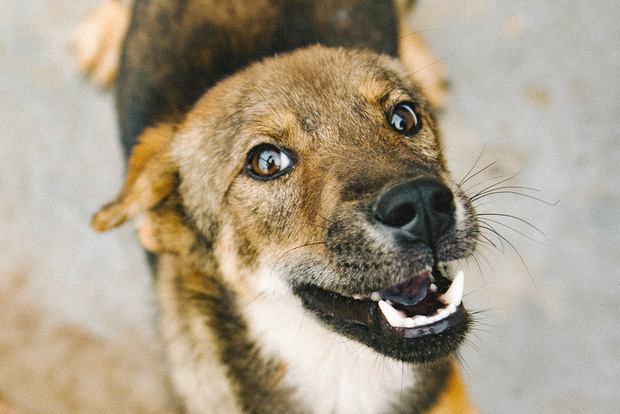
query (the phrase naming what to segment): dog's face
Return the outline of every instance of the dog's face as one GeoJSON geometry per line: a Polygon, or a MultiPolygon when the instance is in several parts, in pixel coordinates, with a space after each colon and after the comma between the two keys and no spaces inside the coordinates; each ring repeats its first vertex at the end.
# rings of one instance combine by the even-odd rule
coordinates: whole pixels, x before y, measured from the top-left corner
{"type": "Polygon", "coordinates": [[[462,274],[455,278],[447,263],[471,255],[476,246],[477,224],[471,204],[449,175],[443,158],[434,117],[420,90],[395,59],[368,53],[314,47],[264,61],[216,85],[200,100],[166,145],[169,162],[177,167],[168,186],[178,188],[186,220],[210,247],[219,273],[244,301],[269,293],[276,302],[279,295],[296,295],[305,307],[333,329],[395,359],[411,362],[428,362],[453,352],[462,340],[470,320],[461,302],[462,274]]]}
{"type": "Polygon", "coordinates": [[[197,105],[175,138],[173,153],[180,170],[180,190],[186,209],[204,235],[215,242],[215,251],[223,273],[248,295],[261,294],[267,282],[257,279],[279,275],[306,306],[336,330],[399,360],[427,361],[454,351],[469,323],[458,292],[442,297],[454,275],[448,274],[447,263],[473,253],[478,226],[470,203],[449,177],[441,151],[435,119],[422,94],[395,60],[372,54],[315,47],[261,63],[213,88],[197,105]]]}

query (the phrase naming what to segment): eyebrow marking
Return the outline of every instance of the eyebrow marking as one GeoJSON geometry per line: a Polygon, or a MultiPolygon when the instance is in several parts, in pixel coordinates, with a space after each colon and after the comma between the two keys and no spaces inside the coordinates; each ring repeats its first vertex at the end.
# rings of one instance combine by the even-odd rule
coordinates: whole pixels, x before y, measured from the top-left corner
{"type": "Polygon", "coordinates": [[[362,82],[359,87],[359,91],[362,97],[372,104],[379,104],[383,103],[390,94],[393,88],[389,82],[383,80],[373,79],[369,79],[362,82]]]}

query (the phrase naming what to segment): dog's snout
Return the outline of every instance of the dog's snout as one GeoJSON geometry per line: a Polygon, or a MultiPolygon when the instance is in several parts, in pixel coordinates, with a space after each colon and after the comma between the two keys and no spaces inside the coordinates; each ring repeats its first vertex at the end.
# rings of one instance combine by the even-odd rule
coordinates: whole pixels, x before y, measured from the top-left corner
{"type": "Polygon", "coordinates": [[[375,217],[380,223],[401,230],[410,240],[423,242],[434,248],[438,239],[449,231],[454,224],[455,201],[452,191],[442,182],[434,177],[422,176],[393,187],[379,197],[375,209],[375,217]]]}

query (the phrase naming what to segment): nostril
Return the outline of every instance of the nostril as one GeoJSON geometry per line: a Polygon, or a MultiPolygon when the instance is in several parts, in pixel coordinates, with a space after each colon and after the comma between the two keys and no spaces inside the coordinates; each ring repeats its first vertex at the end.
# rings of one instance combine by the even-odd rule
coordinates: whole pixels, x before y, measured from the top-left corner
{"type": "Polygon", "coordinates": [[[413,203],[408,202],[406,203],[398,204],[390,206],[390,208],[383,212],[378,212],[378,216],[379,220],[386,224],[390,226],[398,227],[402,227],[411,222],[416,218],[417,214],[417,209],[413,203]]]}
{"type": "Polygon", "coordinates": [[[436,213],[445,214],[452,214],[455,209],[454,199],[451,191],[447,190],[437,192],[432,196],[431,201],[431,207],[436,213]]]}

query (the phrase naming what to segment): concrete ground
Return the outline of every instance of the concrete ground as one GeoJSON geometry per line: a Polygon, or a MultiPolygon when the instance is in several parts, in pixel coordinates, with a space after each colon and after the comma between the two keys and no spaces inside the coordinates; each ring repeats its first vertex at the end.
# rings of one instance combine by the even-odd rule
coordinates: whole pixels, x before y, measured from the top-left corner
{"type": "MultiPolygon", "coordinates": [[[[615,1],[493,1],[421,0],[411,23],[426,37],[447,71],[452,86],[442,118],[449,163],[456,177],[492,165],[465,184],[471,193],[510,177],[504,193],[480,199],[478,207],[486,219],[503,237],[485,234],[496,247],[487,246],[467,265],[467,307],[482,311],[460,359],[474,397],[484,413],[617,413],[620,399],[620,306],[617,268],[620,260],[620,9],[615,1]]],[[[90,399],[95,390],[138,400],[144,390],[156,395],[167,388],[156,360],[150,280],[142,254],[130,227],[99,236],[89,229],[90,214],[114,196],[121,183],[123,170],[111,94],[83,80],[72,64],[68,47],[70,33],[99,0],[75,2],[66,0],[18,1],[0,0],[0,299],[0,413],[3,399],[29,412],[146,412],[167,406],[166,398],[106,411],[90,399]],[[131,389],[98,381],[96,363],[136,379],[131,389]],[[58,390],[84,394],[79,404],[67,408],[58,390]]]]}

